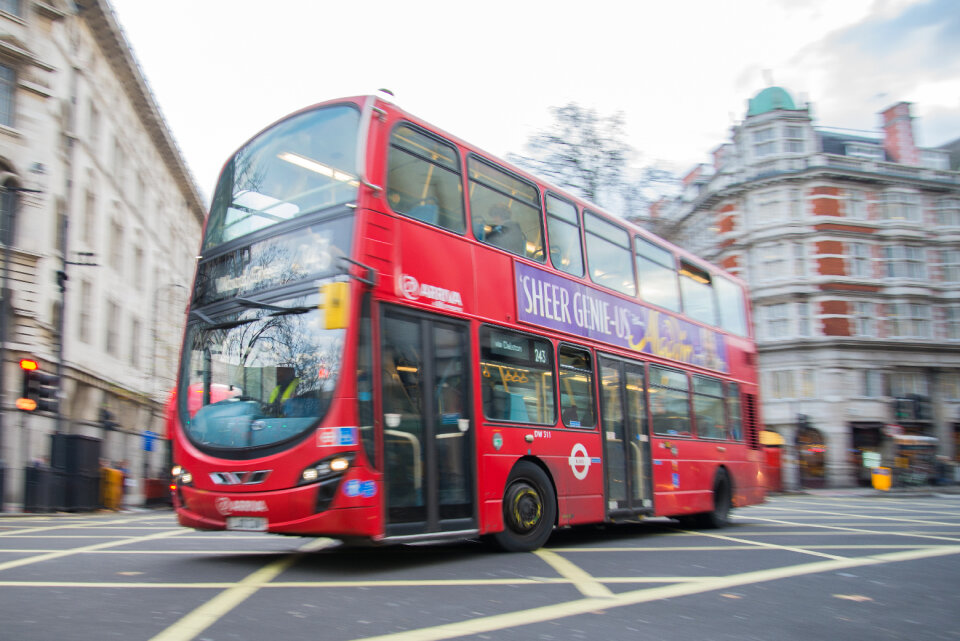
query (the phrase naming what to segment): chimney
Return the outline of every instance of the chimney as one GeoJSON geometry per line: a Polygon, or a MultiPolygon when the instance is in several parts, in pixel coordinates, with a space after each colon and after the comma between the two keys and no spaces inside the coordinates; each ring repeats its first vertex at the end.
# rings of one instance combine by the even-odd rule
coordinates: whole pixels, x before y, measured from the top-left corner
{"type": "Polygon", "coordinates": [[[890,107],[881,113],[884,132],[884,148],[888,155],[897,163],[911,165],[919,165],[919,156],[915,142],[910,111],[911,102],[900,102],[890,107]]]}

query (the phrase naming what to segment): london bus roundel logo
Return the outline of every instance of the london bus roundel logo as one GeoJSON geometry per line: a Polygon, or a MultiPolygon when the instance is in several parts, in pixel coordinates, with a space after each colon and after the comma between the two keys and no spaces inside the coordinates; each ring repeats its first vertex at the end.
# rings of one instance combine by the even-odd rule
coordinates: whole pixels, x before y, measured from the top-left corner
{"type": "Polygon", "coordinates": [[[573,447],[568,461],[574,475],[578,480],[582,480],[586,478],[591,464],[591,460],[584,445],[580,443],[576,443],[573,447]]]}
{"type": "Polygon", "coordinates": [[[416,278],[410,275],[404,274],[401,278],[400,287],[401,293],[403,297],[409,300],[417,300],[419,297],[419,292],[420,286],[416,278]]]}

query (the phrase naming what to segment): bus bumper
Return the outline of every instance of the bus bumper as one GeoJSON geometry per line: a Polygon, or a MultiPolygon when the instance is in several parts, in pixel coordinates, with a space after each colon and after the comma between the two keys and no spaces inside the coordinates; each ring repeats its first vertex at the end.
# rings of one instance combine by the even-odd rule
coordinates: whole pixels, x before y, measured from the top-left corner
{"type": "Polygon", "coordinates": [[[204,530],[258,531],[290,535],[372,537],[380,534],[379,504],[370,497],[359,495],[351,496],[339,491],[327,508],[318,512],[318,495],[322,488],[315,485],[261,493],[209,491],[187,487],[178,487],[177,516],[181,526],[204,530]]]}

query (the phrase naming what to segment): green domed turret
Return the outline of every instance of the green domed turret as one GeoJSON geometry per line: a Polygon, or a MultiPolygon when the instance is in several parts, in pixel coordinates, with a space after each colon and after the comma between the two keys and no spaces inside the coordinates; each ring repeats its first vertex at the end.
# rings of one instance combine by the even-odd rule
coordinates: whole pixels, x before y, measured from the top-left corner
{"type": "Polygon", "coordinates": [[[754,116],[776,110],[795,110],[797,109],[789,93],[781,87],[773,86],[765,89],[758,93],[753,99],[749,100],[747,116],[754,116]]]}

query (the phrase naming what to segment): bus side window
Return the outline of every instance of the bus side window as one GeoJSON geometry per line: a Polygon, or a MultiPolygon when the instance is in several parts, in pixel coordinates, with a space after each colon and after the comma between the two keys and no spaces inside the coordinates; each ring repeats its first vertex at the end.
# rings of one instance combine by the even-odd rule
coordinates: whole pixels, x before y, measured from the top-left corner
{"type": "Polygon", "coordinates": [[[561,418],[565,426],[572,427],[592,428],[596,423],[593,377],[593,361],[588,350],[562,345],[558,352],[561,418]]]}
{"type": "Polygon", "coordinates": [[[682,260],[680,272],[680,288],[684,314],[693,319],[713,326],[717,326],[717,315],[711,276],[709,271],[682,260]]]}
{"type": "Polygon", "coordinates": [[[387,198],[393,210],[421,221],[460,233],[465,232],[465,220],[459,159],[456,147],[407,125],[399,125],[391,135],[387,188],[387,198]]]}
{"type": "Polygon", "coordinates": [[[680,311],[679,288],[674,256],[671,252],[649,241],[639,235],[635,240],[636,262],[641,298],[646,301],[673,311],[680,311]]]}
{"type": "Polygon", "coordinates": [[[481,356],[480,367],[480,381],[484,415],[487,419],[548,425],[556,423],[553,354],[553,346],[549,341],[498,328],[482,327],[480,331],[481,356]]]}
{"type": "Polygon", "coordinates": [[[721,439],[726,438],[727,432],[725,422],[723,386],[720,380],[704,376],[696,375],[693,377],[694,405],[694,411],[697,423],[697,435],[702,438],[721,439]]]}
{"type": "Polygon", "coordinates": [[[632,296],[637,295],[629,233],[624,229],[586,210],[584,216],[587,256],[591,280],[596,283],[622,293],[632,296]]]}
{"type": "Polygon", "coordinates": [[[469,197],[472,228],[476,239],[515,254],[545,263],[542,217],[539,191],[534,185],[475,157],[468,157],[469,197]]]}
{"type": "Polygon", "coordinates": [[[689,383],[686,375],[683,371],[650,365],[650,380],[649,384],[651,413],[654,433],[658,435],[671,436],[690,436],[690,412],[689,383]]]}
{"type": "Polygon", "coordinates": [[[729,430],[729,438],[739,441],[743,439],[742,426],[743,420],[739,386],[735,383],[729,383],[727,386],[726,401],[729,430]]]}
{"type": "Polygon", "coordinates": [[[546,205],[550,254],[551,262],[556,269],[580,277],[584,276],[584,269],[579,220],[576,207],[572,203],[562,200],[551,194],[547,194],[545,199],[546,205]]]}

